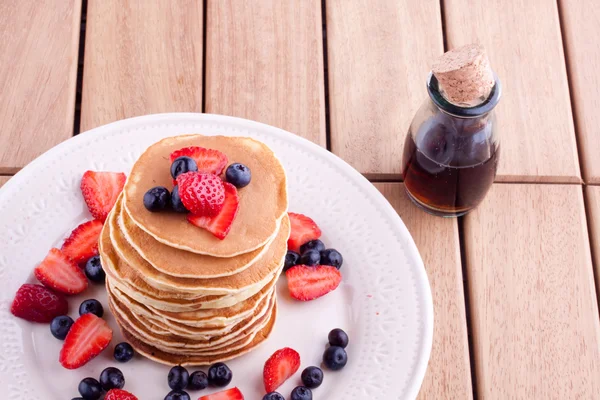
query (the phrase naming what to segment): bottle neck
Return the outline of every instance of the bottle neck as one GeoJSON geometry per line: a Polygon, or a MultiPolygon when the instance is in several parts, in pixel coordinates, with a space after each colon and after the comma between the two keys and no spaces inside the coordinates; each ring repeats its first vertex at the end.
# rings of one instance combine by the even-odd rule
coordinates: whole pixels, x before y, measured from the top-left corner
{"type": "Polygon", "coordinates": [[[470,106],[458,105],[449,101],[443,96],[443,92],[440,87],[437,78],[431,73],[430,73],[427,80],[427,88],[430,98],[437,107],[444,112],[453,116],[461,118],[476,118],[484,115],[493,110],[500,100],[501,94],[501,84],[499,79],[494,72],[494,79],[495,83],[486,99],[482,99],[480,103],[470,106]]]}

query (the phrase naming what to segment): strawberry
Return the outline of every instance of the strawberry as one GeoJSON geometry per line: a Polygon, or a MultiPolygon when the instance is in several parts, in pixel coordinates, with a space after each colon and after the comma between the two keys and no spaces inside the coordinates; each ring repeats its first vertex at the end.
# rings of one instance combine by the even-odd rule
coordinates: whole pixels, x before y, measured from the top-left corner
{"type": "Polygon", "coordinates": [[[68,314],[68,302],[63,296],[52,291],[41,285],[33,284],[23,284],[18,290],[11,306],[11,313],[17,317],[34,322],[48,323],[58,316],[68,314]]]}
{"type": "Polygon", "coordinates": [[[231,183],[224,182],[225,196],[225,200],[222,208],[218,215],[211,217],[207,217],[199,215],[189,214],[187,218],[189,222],[198,227],[206,229],[218,238],[222,240],[226,237],[237,214],[239,207],[239,200],[237,190],[231,183]]]}
{"type": "Polygon", "coordinates": [[[222,210],[225,197],[223,182],[218,176],[211,174],[207,174],[195,172],[188,172],[177,176],[177,182],[179,189],[179,195],[184,206],[188,210],[193,214],[210,217],[215,216],[222,210]]]}
{"type": "Polygon", "coordinates": [[[198,400],[244,400],[244,397],[240,390],[236,387],[230,389],[200,397],[198,400]]]}
{"type": "Polygon", "coordinates": [[[86,171],[83,176],[81,182],[81,190],[88,209],[94,218],[104,222],[115,203],[124,186],[126,179],[125,173],[106,172],[86,171]]]}
{"type": "Polygon", "coordinates": [[[291,231],[288,241],[288,249],[299,253],[300,246],[301,246],[309,241],[318,239],[321,235],[321,230],[312,219],[304,215],[290,212],[288,214],[290,219],[291,231]]]}
{"type": "Polygon", "coordinates": [[[334,267],[330,266],[320,265],[314,266],[298,265],[287,270],[286,274],[288,281],[288,288],[291,296],[295,299],[303,301],[309,301],[320,297],[336,289],[340,284],[342,277],[340,271],[334,267]]]}
{"type": "Polygon", "coordinates": [[[98,220],[93,220],[81,224],[71,232],[70,236],[64,242],[61,249],[63,253],[72,259],[75,263],[80,264],[84,263],[90,258],[98,254],[98,241],[103,225],[103,223],[98,220]]]}
{"type": "Polygon", "coordinates": [[[263,380],[265,389],[267,393],[273,392],[289,378],[299,369],[301,363],[299,353],[291,348],[286,347],[275,352],[265,363],[263,371],[263,380]]]}
{"type": "Polygon", "coordinates": [[[76,369],[84,365],[103,351],[111,341],[113,333],[111,329],[104,320],[91,313],[87,313],[79,317],[72,326],[66,337],[59,356],[59,361],[64,368],[69,369],[76,369]]]}
{"type": "Polygon", "coordinates": [[[207,173],[216,175],[220,175],[223,171],[228,162],[227,156],[218,150],[210,149],[197,146],[191,146],[174,151],[170,156],[170,162],[173,163],[178,157],[186,156],[194,159],[198,167],[198,172],[203,173],[207,173]]]}
{"type": "Polygon", "coordinates": [[[52,248],[46,257],[34,270],[34,274],[39,281],[46,286],[57,291],[67,294],[77,294],[82,292],[88,287],[88,281],[82,270],[67,256],[60,249],[52,248]]]}
{"type": "Polygon", "coordinates": [[[138,400],[138,398],[132,394],[124,390],[120,389],[110,389],[106,394],[104,398],[104,400],[138,400]]]}

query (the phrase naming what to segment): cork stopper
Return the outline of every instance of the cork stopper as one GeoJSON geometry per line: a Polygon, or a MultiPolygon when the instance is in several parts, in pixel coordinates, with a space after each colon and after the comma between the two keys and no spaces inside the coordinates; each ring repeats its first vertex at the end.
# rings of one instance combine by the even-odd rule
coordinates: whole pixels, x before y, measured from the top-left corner
{"type": "Polygon", "coordinates": [[[437,80],[440,91],[445,98],[453,104],[471,107],[480,104],[488,97],[495,82],[493,73],[487,55],[483,46],[479,44],[470,44],[449,51],[439,57],[432,67],[432,71],[437,80]]]}

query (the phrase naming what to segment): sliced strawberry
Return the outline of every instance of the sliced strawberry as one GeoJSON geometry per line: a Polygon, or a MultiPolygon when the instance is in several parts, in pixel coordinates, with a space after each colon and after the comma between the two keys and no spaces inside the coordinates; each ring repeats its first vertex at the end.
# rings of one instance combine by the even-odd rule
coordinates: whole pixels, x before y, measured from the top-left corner
{"type": "Polygon", "coordinates": [[[195,160],[198,167],[198,172],[219,175],[222,173],[228,162],[227,156],[223,153],[217,150],[204,148],[197,146],[191,146],[174,151],[170,156],[170,161],[172,164],[174,160],[180,157],[185,156],[189,157],[195,160]]]}
{"type": "Polygon", "coordinates": [[[226,237],[237,214],[239,207],[239,199],[237,189],[231,183],[224,182],[225,198],[224,204],[219,214],[213,217],[207,217],[199,215],[188,214],[187,220],[194,225],[207,230],[213,234],[213,235],[222,240],[226,237]]]}
{"type": "Polygon", "coordinates": [[[125,173],[106,172],[86,171],[82,177],[81,186],[81,190],[85,201],[89,210],[94,218],[104,222],[115,203],[124,186],[126,179],[125,173]]]}
{"type": "Polygon", "coordinates": [[[275,391],[280,386],[299,369],[301,363],[299,353],[291,348],[286,347],[275,352],[265,363],[263,371],[263,380],[266,392],[269,393],[275,391]]]}
{"type": "Polygon", "coordinates": [[[75,263],[80,264],[84,263],[90,258],[98,254],[98,241],[103,225],[102,221],[96,220],[92,220],[81,224],[71,232],[70,236],[64,242],[61,249],[63,253],[72,259],[75,263]]]}
{"type": "Polygon", "coordinates": [[[244,400],[244,397],[240,390],[236,387],[230,389],[200,397],[198,400],[244,400]]]}
{"type": "Polygon", "coordinates": [[[110,389],[106,394],[104,398],[104,400],[138,400],[138,398],[132,394],[124,390],[120,389],[110,389]]]}
{"type": "Polygon", "coordinates": [[[84,365],[103,351],[111,341],[113,333],[111,329],[104,320],[91,313],[87,313],[78,318],[72,326],[66,337],[58,359],[62,366],[68,369],[75,369],[84,365]]]}
{"type": "Polygon", "coordinates": [[[177,176],[177,183],[179,190],[179,195],[183,204],[187,210],[194,214],[210,217],[215,216],[222,210],[225,197],[223,182],[218,176],[211,174],[207,174],[195,172],[188,172],[177,176]]]}
{"type": "Polygon", "coordinates": [[[312,300],[322,296],[336,289],[340,284],[342,277],[340,271],[334,267],[322,265],[312,266],[298,265],[287,270],[286,274],[288,281],[288,288],[291,296],[297,300],[306,301],[312,300]]]}
{"type": "Polygon", "coordinates": [[[309,241],[318,239],[321,235],[321,230],[313,220],[305,215],[289,212],[288,215],[290,219],[291,230],[289,239],[288,240],[288,249],[299,253],[300,246],[309,241]]]}
{"type": "Polygon", "coordinates": [[[88,287],[88,281],[82,270],[66,255],[60,249],[52,248],[46,257],[34,270],[34,274],[39,281],[46,286],[57,291],[67,294],[77,294],[82,292],[88,287]]]}
{"type": "Polygon", "coordinates": [[[46,323],[58,316],[68,314],[68,302],[62,295],[54,292],[41,285],[33,284],[24,284],[18,290],[11,306],[11,313],[17,317],[22,318],[28,321],[46,323]]]}

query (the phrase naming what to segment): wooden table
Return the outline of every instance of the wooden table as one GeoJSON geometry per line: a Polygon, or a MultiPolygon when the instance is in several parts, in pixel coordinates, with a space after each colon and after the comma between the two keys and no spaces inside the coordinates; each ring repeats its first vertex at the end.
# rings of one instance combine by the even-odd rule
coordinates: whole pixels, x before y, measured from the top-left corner
{"type": "Polygon", "coordinates": [[[2,183],[37,156],[71,136],[106,123],[143,114],[176,111],[217,113],[249,118],[284,128],[331,150],[375,182],[407,224],[421,252],[431,282],[435,306],[435,334],[431,358],[420,399],[600,399],[600,329],[596,286],[600,265],[600,185],[600,152],[600,45],[600,3],[596,0],[231,0],[88,0],[0,0],[0,171],[2,183]],[[497,110],[503,150],[497,182],[479,209],[459,220],[433,218],[412,206],[405,196],[400,174],[403,139],[413,114],[426,95],[424,81],[433,59],[447,49],[478,40],[489,49],[492,64],[504,83],[504,96],[497,110]]]}

